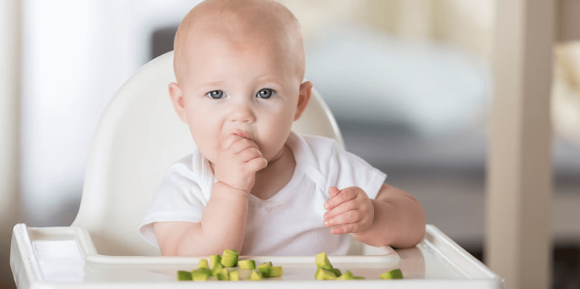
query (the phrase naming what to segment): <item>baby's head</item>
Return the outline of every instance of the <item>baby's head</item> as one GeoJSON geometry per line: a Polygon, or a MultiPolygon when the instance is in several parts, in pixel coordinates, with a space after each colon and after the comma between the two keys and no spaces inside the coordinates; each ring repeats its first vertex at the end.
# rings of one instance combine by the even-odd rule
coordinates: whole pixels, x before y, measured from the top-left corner
{"type": "Polygon", "coordinates": [[[303,42],[298,21],[289,10],[277,2],[268,0],[206,0],[195,7],[185,16],[177,31],[174,46],[174,66],[177,83],[169,84],[169,90],[174,107],[181,120],[188,123],[193,138],[202,154],[213,163],[223,139],[232,134],[236,134],[254,141],[268,162],[277,159],[288,136],[293,122],[299,118],[306,107],[310,98],[312,86],[310,82],[302,82],[305,69],[305,60],[303,42]]]}

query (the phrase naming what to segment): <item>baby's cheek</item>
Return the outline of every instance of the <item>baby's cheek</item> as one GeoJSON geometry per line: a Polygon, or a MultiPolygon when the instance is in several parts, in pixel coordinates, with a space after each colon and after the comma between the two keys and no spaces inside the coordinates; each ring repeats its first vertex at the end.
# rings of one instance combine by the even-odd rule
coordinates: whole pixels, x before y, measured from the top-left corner
{"type": "Polygon", "coordinates": [[[282,152],[283,147],[286,140],[285,136],[282,134],[271,134],[269,140],[264,141],[264,143],[260,148],[260,152],[262,153],[263,157],[270,161],[275,158],[278,154],[282,152]]]}
{"type": "Polygon", "coordinates": [[[221,144],[210,135],[203,131],[197,130],[192,131],[193,139],[196,145],[199,150],[204,156],[206,158],[211,162],[215,163],[217,157],[217,153],[221,144]]]}
{"type": "Polygon", "coordinates": [[[215,164],[217,160],[217,152],[214,150],[211,151],[206,154],[208,155],[204,155],[208,160],[210,162],[215,164]]]}

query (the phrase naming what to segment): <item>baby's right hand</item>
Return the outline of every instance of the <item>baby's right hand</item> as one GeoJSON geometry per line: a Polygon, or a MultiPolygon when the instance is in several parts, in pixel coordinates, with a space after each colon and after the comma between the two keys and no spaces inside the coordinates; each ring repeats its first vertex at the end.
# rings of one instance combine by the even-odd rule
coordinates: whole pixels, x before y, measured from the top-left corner
{"type": "Polygon", "coordinates": [[[233,188],[249,193],[254,185],[255,179],[255,173],[267,166],[267,160],[262,155],[256,143],[246,138],[236,135],[229,135],[223,142],[217,154],[216,162],[214,168],[217,181],[224,183],[233,188]]]}

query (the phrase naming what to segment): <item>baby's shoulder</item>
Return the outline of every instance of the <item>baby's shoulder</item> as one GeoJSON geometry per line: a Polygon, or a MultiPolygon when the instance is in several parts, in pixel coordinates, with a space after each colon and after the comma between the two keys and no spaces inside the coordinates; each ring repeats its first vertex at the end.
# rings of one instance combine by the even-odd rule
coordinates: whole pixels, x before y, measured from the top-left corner
{"type": "Polygon", "coordinates": [[[176,161],[168,167],[165,173],[165,179],[171,179],[175,180],[178,179],[183,181],[194,182],[196,181],[195,174],[195,166],[194,161],[193,154],[189,154],[176,161]]]}
{"type": "Polygon", "coordinates": [[[316,156],[330,154],[335,149],[338,144],[336,140],[331,138],[321,136],[313,135],[301,135],[308,147],[316,156]]]}
{"type": "Polygon", "coordinates": [[[328,170],[336,155],[336,151],[340,148],[336,140],[331,138],[321,136],[309,135],[301,135],[304,141],[306,148],[314,161],[316,166],[325,176],[328,172],[328,170]]]}

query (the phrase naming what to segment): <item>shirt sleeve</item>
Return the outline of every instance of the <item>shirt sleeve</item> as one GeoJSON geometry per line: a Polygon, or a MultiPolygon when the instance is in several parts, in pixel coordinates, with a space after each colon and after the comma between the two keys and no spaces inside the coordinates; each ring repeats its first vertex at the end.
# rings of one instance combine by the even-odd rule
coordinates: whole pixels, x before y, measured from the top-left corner
{"type": "Polygon", "coordinates": [[[334,141],[332,147],[330,157],[330,164],[328,176],[328,181],[326,193],[331,186],[335,186],[340,190],[353,186],[357,186],[364,190],[370,199],[375,199],[383,184],[386,178],[386,174],[373,167],[361,158],[351,153],[344,150],[334,141]]]}
{"type": "Polygon", "coordinates": [[[170,222],[177,221],[200,222],[207,201],[204,196],[198,184],[188,177],[186,173],[180,172],[179,168],[171,168],[164,177],[153,198],[148,211],[139,227],[139,233],[146,241],[158,248],[158,244],[153,229],[153,222],[170,222]]]}

